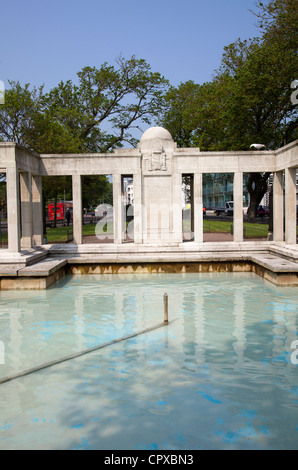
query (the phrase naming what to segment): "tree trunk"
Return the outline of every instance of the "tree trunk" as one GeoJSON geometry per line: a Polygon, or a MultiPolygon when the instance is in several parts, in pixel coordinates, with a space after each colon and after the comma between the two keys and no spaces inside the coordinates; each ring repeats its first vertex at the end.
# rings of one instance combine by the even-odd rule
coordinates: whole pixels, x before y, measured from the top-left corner
{"type": "Polygon", "coordinates": [[[260,203],[268,188],[267,181],[271,173],[269,172],[263,174],[261,173],[250,173],[247,185],[247,187],[250,197],[250,203],[247,214],[248,214],[248,222],[252,222],[257,215],[257,210],[260,203]]]}

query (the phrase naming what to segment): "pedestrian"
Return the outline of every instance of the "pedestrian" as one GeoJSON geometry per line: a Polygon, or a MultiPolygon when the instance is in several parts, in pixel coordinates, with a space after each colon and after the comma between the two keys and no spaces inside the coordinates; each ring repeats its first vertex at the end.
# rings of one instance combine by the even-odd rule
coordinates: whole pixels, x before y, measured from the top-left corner
{"type": "Polygon", "coordinates": [[[69,210],[68,208],[66,214],[67,226],[69,226],[71,215],[69,210]]]}

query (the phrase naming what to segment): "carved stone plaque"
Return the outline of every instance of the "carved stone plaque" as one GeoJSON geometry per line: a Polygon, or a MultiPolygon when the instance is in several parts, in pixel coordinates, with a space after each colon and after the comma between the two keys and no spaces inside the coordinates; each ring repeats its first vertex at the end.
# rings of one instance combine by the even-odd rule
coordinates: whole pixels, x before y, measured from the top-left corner
{"type": "Polygon", "coordinates": [[[166,155],[164,151],[152,151],[151,155],[148,160],[147,170],[150,171],[167,171],[167,168],[166,155]]]}

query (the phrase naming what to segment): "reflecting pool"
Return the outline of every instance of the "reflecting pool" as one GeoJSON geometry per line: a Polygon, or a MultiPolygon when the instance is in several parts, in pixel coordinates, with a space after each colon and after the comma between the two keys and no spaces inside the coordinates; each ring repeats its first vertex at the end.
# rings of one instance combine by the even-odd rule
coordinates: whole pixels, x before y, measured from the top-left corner
{"type": "Polygon", "coordinates": [[[73,449],[134,450],[257,449],[298,449],[298,357],[292,344],[298,339],[298,290],[294,287],[277,287],[250,273],[207,273],[202,274],[98,275],[66,277],[46,291],[0,291],[0,340],[2,347],[2,360],[0,364],[0,379],[39,365],[161,323],[163,319],[163,294],[168,293],[169,325],[27,376],[0,385],[0,449],[73,449]]]}

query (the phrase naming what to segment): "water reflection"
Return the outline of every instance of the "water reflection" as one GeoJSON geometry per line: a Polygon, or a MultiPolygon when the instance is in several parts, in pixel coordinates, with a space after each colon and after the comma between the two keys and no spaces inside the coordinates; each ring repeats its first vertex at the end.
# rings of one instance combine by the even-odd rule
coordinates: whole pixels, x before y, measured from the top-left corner
{"type": "Polygon", "coordinates": [[[5,343],[6,362],[0,369],[2,377],[47,361],[156,325],[163,320],[163,294],[167,291],[169,298],[169,325],[60,366],[1,387],[4,407],[1,411],[0,430],[15,423],[13,431],[5,431],[2,448],[16,440],[26,445],[21,430],[28,425],[37,442],[48,442],[49,448],[79,448],[79,436],[89,436],[88,448],[113,448],[115,438],[122,448],[147,448],[154,442],[161,448],[225,448],[230,446],[264,448],[294,445],[297,422],[295,412],[298,400],[297,367],[290,363],[291,344],[297,337],[297,290],[293,288],[278,288],[250,274],[127,275],[81,276],[65,279],[46,292],[0,292],[0,312],[1,340],[5,343]],[[41,410],[47,423],[55,421],[52,431],[42,425],[41,410]],[[32,419],[41,420],[33,430],[32,419]],[[78,430],[81,424],[84,428],[81,435],[78,430]],[[37,429],[45,431],[38,436],[37,429]]]}
{"type": "Polygon", "coordinates": [[[65,280],[50,290],[37,292],[1,292],[0,301],[1,340],[5,343],[6,363],[1,369],[2,376],[10,372],[30,367],[42,361],[46,361],[117,338],[159,323],[163,320],[163,293],[168,292],[170,321],[175,319],[168,329],[171,335],[176,337],[176,346],[181,348],[180,355],[186,367],[191,368],[195,365],[215,362],[228,363],[240,366],[247,359],[257,361],[269,361],[283,357],[287,361],[285,351],[290,352],[290,344],[296,338],[297,330],[296,300],[294,290],[272,286],[257,278],[244,275],[180,275],[128,275],[80,276],[65,280]]]}

